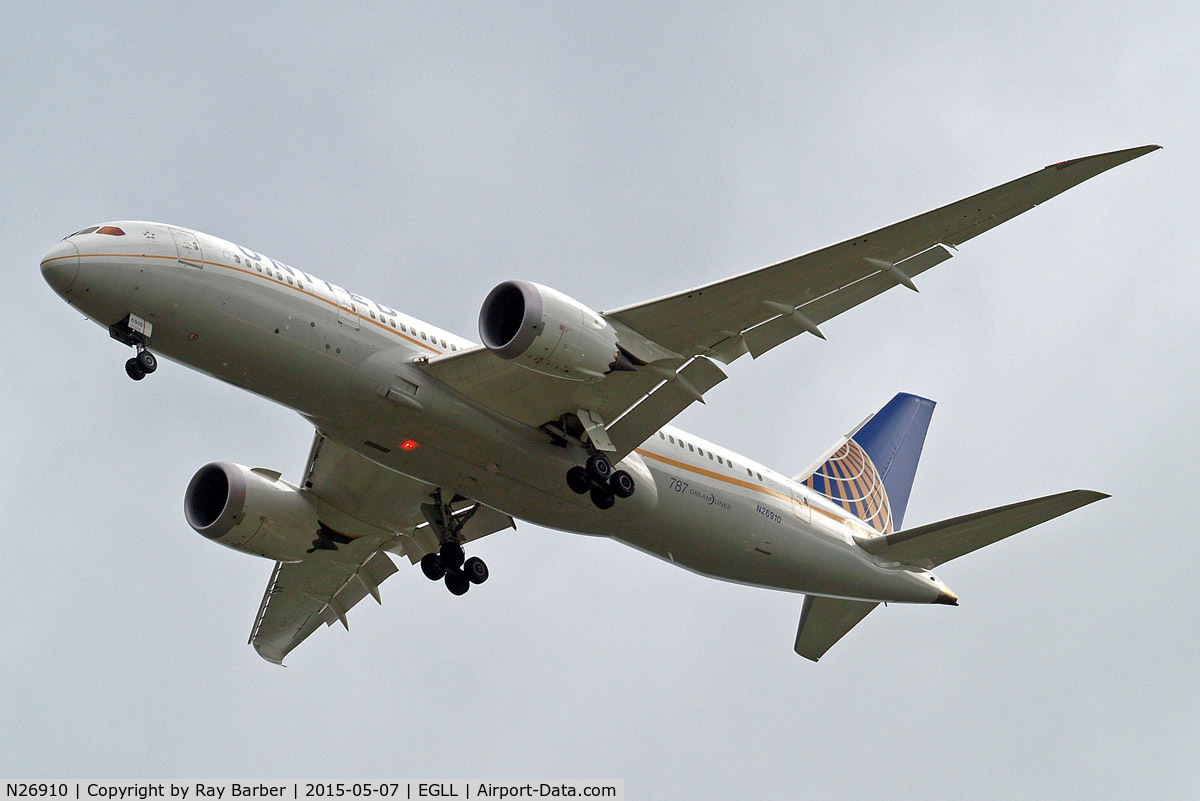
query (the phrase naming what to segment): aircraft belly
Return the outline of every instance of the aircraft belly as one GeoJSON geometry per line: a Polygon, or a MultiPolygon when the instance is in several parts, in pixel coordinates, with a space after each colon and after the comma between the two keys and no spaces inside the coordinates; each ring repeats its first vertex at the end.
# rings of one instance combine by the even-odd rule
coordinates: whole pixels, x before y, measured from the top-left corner
{"type": "Polygon", "coordinates": [[[118,318],[131,309],[155,323],[151,350],[212,376],[285,405],[309,416],[347,408],[347,391],[356,364],[377,348],[376,337],[369,334],[350,334],[336,323],[336,311],[317,301],[299,301],[274,288],[245,281],[214,280],[214,274],[181,266],[157,267],[161,277],[139,298],[129,292],[130,279],[126,279],[112,310],[118,318]]]}
{"type": "Polygon", "coordinates": [[[837,597],[905,601],[929,601],[927,588],[914,582],[908,571],[883,569],[851,542],[785,514],[791,507],[780,499],[768,500],[761,493],[707,482],[690,483],[680,490],[678,477],[655,470],[655,478],[659,482],[660,504],[654,512],[629,522],[623,530],[607,532],[613,538],[702,575],[748,585],[837,597]],[[763,548],[764,542],[770,542],[769,552],[763,548]]]}
{"type": "Polygon", "coordinates": [[[642,472],[635,495],[602,512],[594,507],[586,495],[575,495],[565,485],[564,474],[571,461],[565,449],[531,439],[520,448],[504,437],[472,434],[472,427],[449,426],[423,415],[392,417],[390,421],[405,428],[419,445],[412,450],[389,448],[387,453],[362,442],[392,443],[399,430],[381,424],[385,417],[377,414],[358,418],[372,421],[371,427],[335,428],[332,421],[313,420],[330,436],[377,462],[412,477],[480,501],[507,514],[538,525],[584,535],[606,536],[706,576],[755,586],[840,597],[901,601],[930,600],[912,590],[911,575],[879,569],[870,556],[845,540],[786,517],[776,521],[759,512],[762,502],[754,493],[696,484],[680,490],[677,477],[655,470],[648,470],[636,453],[618,466],[642,472]],[[763,526],[775,526],[769,554],[761,549],[763,526]]]}

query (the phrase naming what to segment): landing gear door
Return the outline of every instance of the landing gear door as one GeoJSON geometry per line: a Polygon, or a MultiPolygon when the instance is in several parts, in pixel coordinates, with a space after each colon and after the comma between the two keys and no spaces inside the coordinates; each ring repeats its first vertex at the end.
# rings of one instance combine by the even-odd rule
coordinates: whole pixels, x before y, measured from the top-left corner
{"type": "Polygon", "coordinates": [[[203,269],[202,250],[197,237],[193,233],[179,229],[171,228],[170,230],[175,242],[179,262],[198,268],[203,269]]]}
{"type": "Polygon", "coordinates": [[[339,322],[343,325],[356,329],[360,328],[357,305],[348,292],[340,287],[334,286],[333,291],[337,302],[339,318],[339,322]]]}

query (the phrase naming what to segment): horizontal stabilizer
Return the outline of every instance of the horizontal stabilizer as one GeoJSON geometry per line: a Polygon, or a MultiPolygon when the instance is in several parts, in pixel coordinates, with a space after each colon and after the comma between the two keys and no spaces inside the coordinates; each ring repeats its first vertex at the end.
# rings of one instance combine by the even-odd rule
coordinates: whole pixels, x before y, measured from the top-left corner
{"type": "Polygon", "coordinates": [[[1109,496],[1103,493],[1086,490],[1075,490],[965,515],[885,536],[855,539],[862,548],[881,557],[904,564],[929,569],[1001,540],[1034,526],[1109,496]]]}
{"type": "Polygon", "coordinates": [[[817,661],[842,637],[869,614],[879,604],[875,602],[846,600],[807,595],[805,600],[796,637],[795,650],[798,654],[813,661],[817,661]]]}

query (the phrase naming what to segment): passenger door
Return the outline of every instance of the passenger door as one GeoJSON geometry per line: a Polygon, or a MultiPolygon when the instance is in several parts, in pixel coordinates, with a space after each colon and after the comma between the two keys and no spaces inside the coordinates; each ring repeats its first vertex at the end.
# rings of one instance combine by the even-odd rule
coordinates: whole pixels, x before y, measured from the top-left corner
{"type": "Polygon", "coordinates": [[[201,246],[196,235],[190,232],[171,227],[170,231],[175,242],[177,253],[178,261],[187,265],[203,269],[203,259],[201,246]]]}
{"type": "Polygon", "coordinates": [[[356,329],[360,328],[357,305],[346,290],[337,286],[332,287],[338,308],[339,316],[339,322],[343,325],[356,329]]]}
{"type": "Polygon", "coordinates": [[[798,486],[793,485],[789,487],[791,498],[791,507],[794,518],[806,524],[811,523],[811,510],[807,498],[803,496],[801,491],[798,486]]]}

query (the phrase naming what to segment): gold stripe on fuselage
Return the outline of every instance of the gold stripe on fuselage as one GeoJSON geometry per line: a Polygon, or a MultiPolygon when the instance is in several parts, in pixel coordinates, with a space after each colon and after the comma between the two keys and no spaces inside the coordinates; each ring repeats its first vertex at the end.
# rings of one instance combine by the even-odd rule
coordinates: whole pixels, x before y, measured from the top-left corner
{"type": "MultiPolygon", "coordinates": [[[[635,448],[635,452],[640,455],[691,473],[714,479],[718,481],[767,495],[790,504],[794,501],[791,496],[759,484],[728,476],[667,457],[644,448],[635,448]]],[[[842,523],[849,522],[849,518],[843,517],[827,510],[810,504],[809,507],[812,512],[823,516],[836,523],[842,523]]]]}

